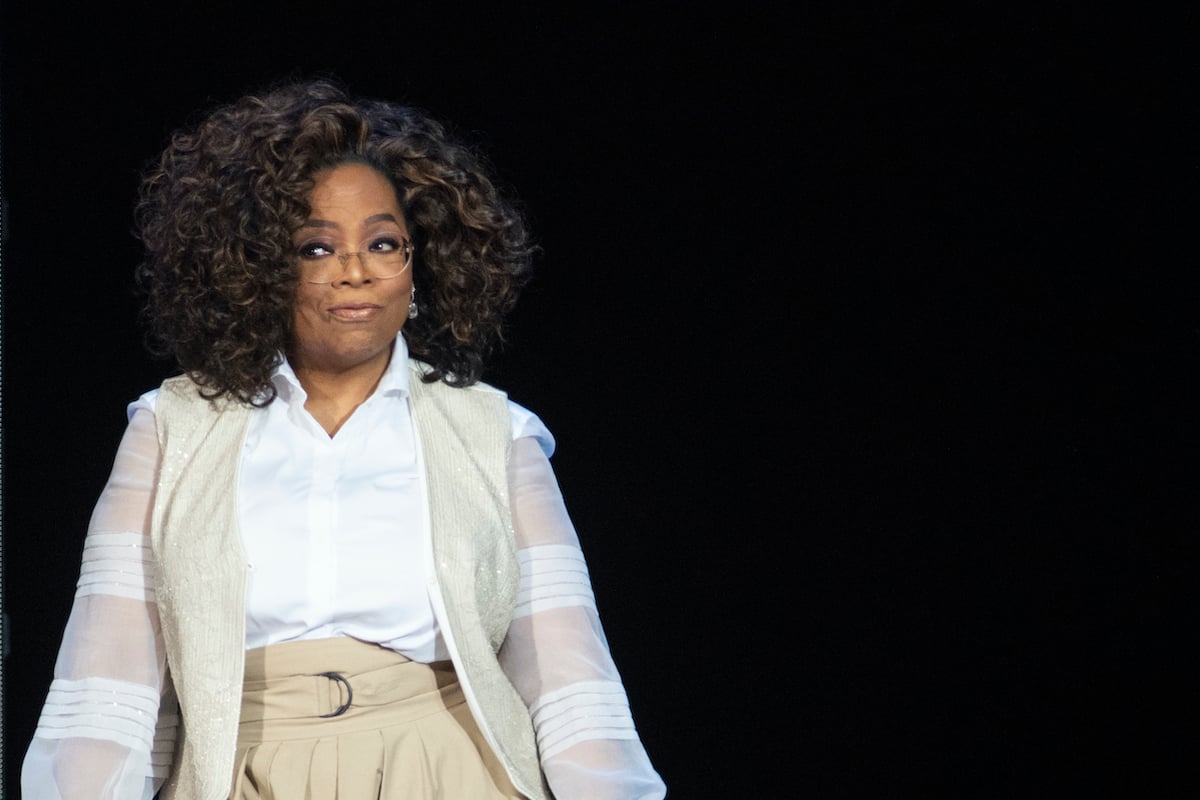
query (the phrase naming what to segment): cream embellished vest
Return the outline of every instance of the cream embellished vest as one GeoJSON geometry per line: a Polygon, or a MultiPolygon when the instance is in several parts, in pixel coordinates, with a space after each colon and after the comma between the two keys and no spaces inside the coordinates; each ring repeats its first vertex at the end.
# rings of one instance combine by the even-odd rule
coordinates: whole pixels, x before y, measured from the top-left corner
{"type": "MultiPolygon", "coordinates": [[[[161,797],[177,800],[224,800],[232,780],[244,667],[246,560],[237,523],[238,466],[251,407],[226,400],[204,401],[189,378],[181,376],[164,381],[155,403],[162,463],[153,512],[151,538],[157,565],[156,591],[169,667],[183,720],[171,775],[161,797]]],[[[518,571],[508,498],[506,461],[512,426],[504,394],[482,383],[462,390],[420,380],[424,366],[410,361],[412,407],[426,477],[435,579],[430,586],[431,601],[473,714],[518,790],[534,800],[550,800],[540,769],[531,721],[526,707],[498,665],[496,654],[504,639],[517,595],[518,571]]]]}

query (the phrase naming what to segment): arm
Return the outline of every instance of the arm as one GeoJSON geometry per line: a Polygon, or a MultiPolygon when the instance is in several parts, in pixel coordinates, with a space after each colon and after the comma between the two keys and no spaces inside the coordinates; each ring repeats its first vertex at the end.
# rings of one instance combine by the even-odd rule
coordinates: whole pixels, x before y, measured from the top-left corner
{"type": "Polygon", "coordinates": [[[533,438],[515,439],[509,463],[510,492],[521,571],[521,590],[515,615],[500,657],[501,665],[528,706],[533,719],[544,773],[557,800],[654,800],[665,796],[666,788],[650,763],[636,732],[625,693],[602,630],[583,556],[547,457],[533,438]]]}
{"type": "Polygon", "coordinates": [[[160,456],[152,412],[140,411],[134,414],[119,448],[111,474],[91,518],[84,547],[80,577],[48,695],[22,769],[22,795],[25,800],[149,800],[165,780],[172,755],[178,718],[167,670],[154,590],[154,565],[149,542],[149,526],[160,456]]]}

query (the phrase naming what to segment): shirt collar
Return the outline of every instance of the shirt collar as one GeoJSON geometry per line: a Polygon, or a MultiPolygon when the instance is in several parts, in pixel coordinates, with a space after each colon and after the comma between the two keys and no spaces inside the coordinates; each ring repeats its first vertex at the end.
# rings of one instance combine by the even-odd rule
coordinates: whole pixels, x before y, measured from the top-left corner
{"type": "MultiPolygon", "coordinates": [[[[409,393],[409,374],[407,346],[402,334],[397,333],[391,358],[373,395],[407,397],[409,393]]],[[[281,398],[289,402],[296,398],[304,400],[307,396],[285,354],[281,354],[281,361],[272,374],[271,380],[281,398]]]]}

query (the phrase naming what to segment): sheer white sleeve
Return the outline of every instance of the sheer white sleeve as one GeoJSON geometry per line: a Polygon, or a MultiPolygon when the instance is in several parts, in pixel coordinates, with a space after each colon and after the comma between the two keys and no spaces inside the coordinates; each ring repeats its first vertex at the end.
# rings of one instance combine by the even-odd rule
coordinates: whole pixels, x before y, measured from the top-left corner
{"type": "Polygon", "coordinates": [[[22,768],[21,787],[23,800],[149,800],[165,781],[173,752],[179,714],[167,674],[154,588],[154,566],[149,543],[150,516],[159,464],[159,452],[153,413],[144,411],[134,413],[118,450],[109,479],[94,510],[85,539],[80,577],[46,701],[22,768]]]}
{"type": "Polygon", "coordinates": [[[545,775],[556,800],[647,800],[665,797],[666,788],[651,764],[636,732],[625,692],[601,627],[584,557],[546,454],[533,437],[515,439],[509,465],[509,482],[521,572],[520,593],[514,619],[499,657],[503,668],[531,711],[545,775]]]}

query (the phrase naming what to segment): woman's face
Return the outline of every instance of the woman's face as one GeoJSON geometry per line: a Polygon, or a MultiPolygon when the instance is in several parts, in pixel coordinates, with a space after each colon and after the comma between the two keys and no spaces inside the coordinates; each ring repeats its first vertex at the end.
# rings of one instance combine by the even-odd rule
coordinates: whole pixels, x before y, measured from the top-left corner
{"type": "Polygon", "coordinates": [[[378,364],[381,370],[386,365],[395,336],[406,321],[413,282],[412,266],[393,277],[374,277],[392,270],[379,268],[378,254],[394,253],[410,235],[392,182],[370,166],[351,162],[318,173],[309,201],[311,209],[310,219],[293,234],[293,245],[299,261],[300,278],[294,310],[294,338],[289,356],[295,369],[339,371],[378,364]],[[307,280],[323,272],[332,278],[320,284],[307,280]]]}

